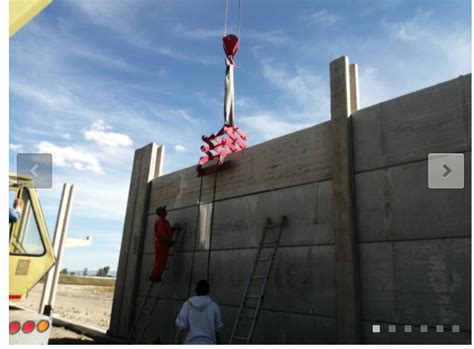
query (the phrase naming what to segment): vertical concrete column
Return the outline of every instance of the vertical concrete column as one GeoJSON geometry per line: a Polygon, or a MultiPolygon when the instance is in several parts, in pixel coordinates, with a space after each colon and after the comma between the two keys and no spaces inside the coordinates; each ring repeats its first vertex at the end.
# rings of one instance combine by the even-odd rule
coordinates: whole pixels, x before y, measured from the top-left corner
{"type": "Polygon", "coordinates": [[[48,273],[44,285],[40,305],[39,312],[52,317],[53,314],[60,271],[64,246],[67,236],[74,193],[74,185],[66,183],[64,183],[58,213],[55,229],[53,244],[54,255],[56,256],[56,264],[48,273]]]}
{"type": "Polygon", "coordinates": [[[332,161],[333,173],[333,219],[335,232],[336,290],[337,341],[342,344],[361,343],[360,296],[360,291],[357,242],[356,236],[355,205],[351,129],[351,120],[349,116],[356,106],[351,105],[357,102],[356,93],[356,67],[353,68],[354,74],[352,80],[348,62],[348,58],[343,56],[330,63],[331,116],[333,139],[333,157],[332,161]]]}
{"type": "Polygon", "coordinates": [[[139,281],[144,239],[146,228],[151,182],[154,178],[161,176],[164,158],[164,146],[157,146],[154,142],[135,151],[126,212],[115,288],[109,333],[114,337],[127,338],[136,306],[136,299],[137,285],[139,281]]]}
{"type": "Polygon", "coordinates": [[[353,113],[359,109],[359,93],[358,72],[358,66],[355,64],[350,64],[349,66],[350,82],[350,94],[351,108],[350,112],[353,113]]]}

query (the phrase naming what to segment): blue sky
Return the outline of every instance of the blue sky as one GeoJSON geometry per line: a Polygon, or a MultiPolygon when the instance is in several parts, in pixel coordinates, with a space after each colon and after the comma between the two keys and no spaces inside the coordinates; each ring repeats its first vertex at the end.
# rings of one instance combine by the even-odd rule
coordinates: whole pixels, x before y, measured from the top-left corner
{"type": "MultiPolygon", "coordinates": [[[[108,264],[114,271],[117,265],[134,150],[151,142],[166,145],[164,172],[168,173],[196,164],[200,155],[201,135],[218,131],[223,123],[224,58],[221,41],[224,24],[224,1],[134,0],[56,0],[10,40],[10,127],[10,170],[15,171],[17,152],[46,152],[54,154],[53,189],[39,191],[50,232],[53,228],[63,182],[75,183],[76,191],[69,236],[81,238],[92,234],[94,246],[67,250],[62,265],[72,270],[95,270],[108,264]]],[[[329,88],[328,73],[330,61],[345,54],[359,66],[361,108],[471,72],[471,1],[449,0],[322,1],[242,0],[241,44],[235,74],[236,122],[249,136],[251,145],[329,120],[329,88]]],[[[238,0],[230,0],[228,31],[236,31],[238,0]]]]}

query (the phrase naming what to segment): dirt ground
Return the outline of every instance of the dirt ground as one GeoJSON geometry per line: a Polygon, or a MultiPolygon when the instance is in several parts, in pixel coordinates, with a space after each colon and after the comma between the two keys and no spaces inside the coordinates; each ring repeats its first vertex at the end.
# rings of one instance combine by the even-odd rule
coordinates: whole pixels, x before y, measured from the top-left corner
{"type": "MultiPolygon", "coordinates": [[[[113,288],[102,286],[71,285],[59,284],[56,296],[55,308],[54,310],[56,315],[66,320],[70,320],[87,326],[95,328],[104,332],[108,329],[110,320],[113,295],[113,288]]],[[[23,307],[38,311],[43,285],[39,283],[28,295],[26,299],[17,303],[23,307]]]]}
{"type": "Polygon", "coordinates": [[[92,339],[84,335],[78,334],[61,327],[53,327],[51,330],[50,341],[49,339],[49,344],[95,344],[92,339]]]}

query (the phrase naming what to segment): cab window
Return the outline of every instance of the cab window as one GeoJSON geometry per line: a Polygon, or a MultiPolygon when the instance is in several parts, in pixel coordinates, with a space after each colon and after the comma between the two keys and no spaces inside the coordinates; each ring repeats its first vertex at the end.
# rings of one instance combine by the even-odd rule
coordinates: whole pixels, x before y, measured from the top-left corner
{"type": "Polygon", "coordinates": [[[19,221],[10,225],[11,232],[15,232],[13,237],[12,237],[10,253],[14,255],[28,255],[39,256],[45,254],[45,248],[32,204],[27,187],[22,192],[22,198],[24,202],[24,206],[19,221]],[[13,225],[17,225],[14,228],[13,225]]]}

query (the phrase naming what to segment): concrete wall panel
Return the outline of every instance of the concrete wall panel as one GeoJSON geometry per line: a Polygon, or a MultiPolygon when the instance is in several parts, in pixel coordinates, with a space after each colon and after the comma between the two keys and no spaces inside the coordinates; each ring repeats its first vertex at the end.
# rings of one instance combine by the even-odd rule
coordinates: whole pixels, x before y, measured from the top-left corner
{"type": "Polygon", "coordinates": [[[362,173],[356,175],[356,192],[358,224],[358,242],[373,241],[432,238],[443,237],[470,236],[471,208],[471,153],[465,153],[465,190],[434,190],[428,188],[428,161],[423,161],[362,173]]]}
{"type": "MultiPolygon", "coordinates": [[[[317,183],[268,192],[229,200],[220,201],[216,203],[216,211],[214,217],[212,244],[213,249],[241,248],[256,247],[260,241],[264,226],[267,218],[271,218],[273,223],[280,222],[283,215],[289,217],[287,224],[283,231],[281,245],[297,245],[330,244],[335,243],[332,228],[331,181],[317,183]]],[[[279,229],[274,229],[267,232],[267,239],[271,240],[273,236],[279,229]]]]}
{"type": "MultiPolygon", "coordinates": [[[[312,344],[323,343],[330,344],[336,342],[336,322],[334,318],[330,317],[321,317],[314,315],[310,315],[262,310],[256,324],[252,344],[312,344]]],[[[238,311],[238,307],[220,304],[224,324],[224,328],[222,334],[222,343],[229,343],[236,316],[238,311]]],[[[238,334],[244,334],[246,325],[242,324],[243,332],[238,334]]]]}
{"type": "Polygon", "coordinates": [[[331,141],[331,129],[329,121],[313,127],[289,134],[258,145],[250,148],[242,153],[235,154],[229,157],[230,161],[235,160],[235,165],[231,171],[223,171],[219,173],[217,185],[218,186],[217,199],[232,197],[267,190],[271,190],[299,184],[331,179],[330,147],[331,141]]]}
{"type": "Polygon", "coordinates": [[[321,343],[328,344],[332,344],[336,342],[336,322],[335,318],[325,317],[321,317],[310,315],[290,313],[267,311],[263,310],[260,315],[259,320],[256,326],[253,343],[258,344],[316,344],[321,343]]]}
{"type": "Polygon", "coordinates": [[[352,116],[355,171],[358,172],[426,159],[428,153],[462,152],[470,150],[471,138],[471,108],[470,93],[471,75],[467,75],[378,104],[355,112],[352,116]]]}
{"type": "MultiPolygon", "coordinates": [[[[334,246],[312,246],[304,247],[280,248],[277,255],[269,281],[263,307],[267,309],[322,315],[333,316],[335,311],[334,284],[334,246]]],[[[219,303],[239,306],[256,254],[256,249],[213,251],[211,257],[211,276],[210,281],[214,296],[219,303]]],[[[263,275],[265,270],[259,270],[257,275],[263,275]]],[[[262,267],[267,267],[262,263],[262,267]]]]}
{"type": "MultiPolygon", "coordinates": [[[[201,179],[197,177],[197,173],[194,166],[162,176],[153,181],[150,200],[150,209],[149,214],[153,213],[157,206],[167,205],[168,210],[194,205],[198,203],[200,195],[201,179]]],[[[201,202],[212,202],[214,183],[214,178],[211,176],[206,176],[202,178],[202,185],[201,202]]]]}
{"type": "Polygon", "coordinates": [[[362,317],[366,320],[376,320],[386,322],[413,324],[459,324],[462,330],[469,330],[471,326],[470,312],[471,308],[471,245],[470,238],[461,238],[457,239],[442,239],[377,243],[359,243],[362,296],[362,317]]]}

